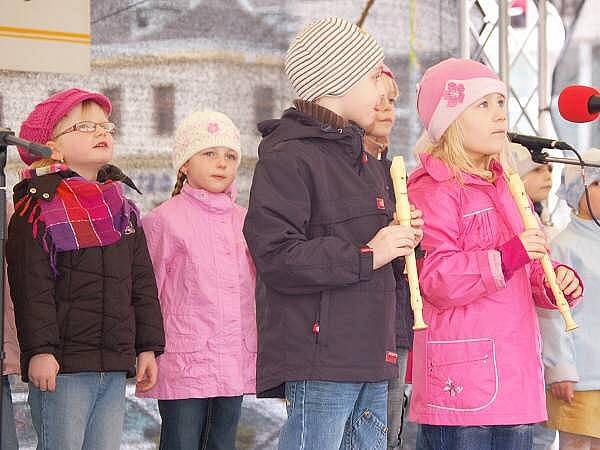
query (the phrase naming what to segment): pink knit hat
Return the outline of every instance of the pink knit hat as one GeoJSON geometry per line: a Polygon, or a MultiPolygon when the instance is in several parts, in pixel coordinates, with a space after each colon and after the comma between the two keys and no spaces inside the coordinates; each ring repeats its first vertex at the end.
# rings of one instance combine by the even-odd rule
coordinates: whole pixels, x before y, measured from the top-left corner
{"type": "MultiPolygon", "coordinates": [[[[51,139],[54,127],[65,116],[76,106],[86,100],[92,100],[105,110],[107,117],[113,109],[109,99],[102,94],[82,90],[74,88],[56,93],[37,105],[22,124],[20,130],[19,137],[38,143],[44,144],[51,139]]],[[[29,153],[23,147],[18,147],[19,154],[24,163],[29,165],[41,157],[29,153]]]]}
{"type": "Polygon", "coordinates": [[[438,141],[451,124],[459,117],[462,112],[475,102],[485,96],[492,93],[499,93],[505,96],[507,91],[506,86],[490,68],[478,62],[472,60],[449,58],[431,67],[426,71],[417,87],[417,110],[421,120],[433,141],[438,141]]]}

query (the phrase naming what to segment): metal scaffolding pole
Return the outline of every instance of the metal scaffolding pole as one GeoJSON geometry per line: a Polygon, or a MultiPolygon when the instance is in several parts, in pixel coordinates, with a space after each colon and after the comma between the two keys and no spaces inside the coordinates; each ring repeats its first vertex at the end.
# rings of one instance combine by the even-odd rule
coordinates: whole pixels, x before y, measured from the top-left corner
{"type": "MultiPolygon", "coordinates": [[[[509,81],[510,61],[509,57],[508,34],[509,21],[508,8],[508,0],[499,0],[499,18],[498,22],[499,28],[499,75],[501,79],[506,85],[508,87],[510,86],[509,81]]],[[[509,123],[510,125],[510,117],[507,117],[509,123]]],[[[508,94],[510,98],[510,88],[508,94]]]]}
{"type": "MultiPolygon", "coordinates": [[[[592,64],[593,58],[593,47],[591,42],[587,40],[578,43],[578,56],[579,62],[578,83],[582,85],[591,85],[593,80],[593,68],[592,64]]],[[[591,146],[592,126],[593,122],[578,124],[577,131],[577,146],[581,149],[587,149],[591,146]]]]}
{"type": "Polygon", "coordinates": [[[460,56],[462,58],[470,58],[470,25],[468,13],[471,5],[471,0],[458,0],[459,6],[459,34],[460,56]]]}
{"type": "Polygon", "coordinates": [[[538,102],[539,106],[538,115],[538,135],[546,136],[552,131],[550,112],[550,106],[551,96],[549,88],[550,84],[548,61],[547,28],[547,17],[546,0],[538,0],[538,93],[538,102]]]}

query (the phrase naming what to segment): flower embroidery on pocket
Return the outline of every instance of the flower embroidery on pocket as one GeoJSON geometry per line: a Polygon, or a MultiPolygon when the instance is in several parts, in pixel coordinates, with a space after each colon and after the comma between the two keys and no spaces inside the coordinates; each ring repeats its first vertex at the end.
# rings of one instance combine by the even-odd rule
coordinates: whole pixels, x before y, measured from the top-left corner
{"type": "Polygon", "coordinates": [[[443,94],[443,98],[447,101],[448,107],[452,108],[463,102],[465,97],[465,88],[463,84],[459,83],[449,82],[446,89],[443,94]]]}
{"type": "Polygon", "coordinates": [[[444,386],[443,390],[449,393],[450,397],[455,397],[463,391],[463,387],[456,384],[455,383],[452,379],[448,378],[444,386]]]}

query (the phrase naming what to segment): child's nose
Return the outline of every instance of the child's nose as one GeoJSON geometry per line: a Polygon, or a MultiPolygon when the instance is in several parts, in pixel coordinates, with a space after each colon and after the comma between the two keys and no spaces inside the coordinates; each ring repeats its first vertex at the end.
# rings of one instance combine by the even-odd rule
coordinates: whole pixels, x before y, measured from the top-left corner
{"type": "Polygon", "coordinates": [[[496,109],[495,116],[495,120],[500,121],[504,121],[508,118],[507,117],[506,111],[504,107],[497,106],[496,109]]]}

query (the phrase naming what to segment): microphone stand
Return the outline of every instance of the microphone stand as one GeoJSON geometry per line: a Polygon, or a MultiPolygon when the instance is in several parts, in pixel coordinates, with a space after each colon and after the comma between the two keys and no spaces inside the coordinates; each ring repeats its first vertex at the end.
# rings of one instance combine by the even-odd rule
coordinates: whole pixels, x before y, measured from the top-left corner
{"type": "MultiPolygon", "coordinates": [[[[27,149],[29,152],[45,158],[51,157],[51,149],[43,145],[35,143],[15,137],[13,132],[9,129],[0,127],[0,324],[0,375],[3,375],[5,354],[4,349],[4,325],[5,279],[5,251],[7,206],[6,193],[6,180],[5,169],[7,158],[8,145],[17,145],[27,149]]],[[[0,424],[2,423],[3,409],[3,395],[0,394],[0,424]]],[[[2,440],[2,428],[0,425],[0,443],[2,440]]]]}
{"type": "Polygon", "coordinates": [[[569,145],[567,143],[565,150],[571,151],[575,154],[577,158],[565,158],[549,156],[547,152],[544,151],[545,147],[541,146],[533,146],[527,147],[531,155],[533,161],[540,164],[546,164],[551,162],[572,165],[580,166],[582,170],[582,178],[584,186],[586,202],[592,219],[599,228],[600,226],[600,222],[594,213],[591,204],[588,187],[587,186],[585,176],[585,167],[593,167],[600,168],[600,163],[596,163],[587,161],[584,161],[579,152],[569,145]]]}

